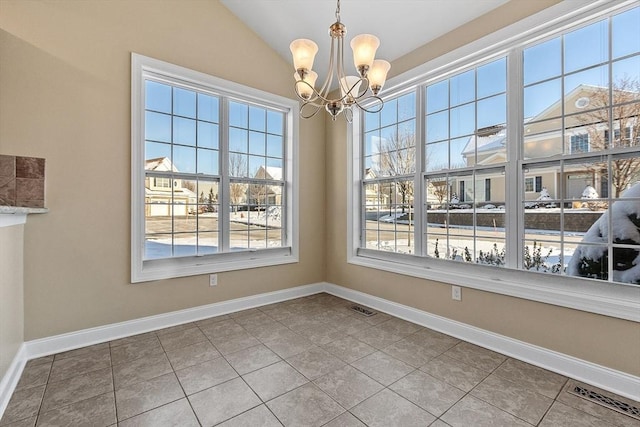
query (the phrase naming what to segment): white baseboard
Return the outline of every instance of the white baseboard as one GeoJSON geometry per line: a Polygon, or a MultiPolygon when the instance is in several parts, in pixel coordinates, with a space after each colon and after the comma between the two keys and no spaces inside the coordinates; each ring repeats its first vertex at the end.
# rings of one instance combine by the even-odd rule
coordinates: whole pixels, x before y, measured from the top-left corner
{"type": "Polygon", "coordinates": [[[323,292],[325,287],[325,283],[317,283],[266,293],[190,308],[103,326],[87,329],[26,342],[27,358],[31,359],[121,338],[186,323],[226,314],[323,292]]]}
{"type": "Polygon", "coordinates": [[[0,382],[0,418],[3,413],[22,373],[27,360],[163,328],[309,295],[324,292],[371,307],[383,312],[444,333],[560,374],[576,379],[637,401],[640,400],[640,378],[573,357],[416,309],[334,284],[322,282],[192,308],[78,331],[26,342],[20,348],[7,372],[0,382]]]}
{"type": "Polygon", "coordinates": [[[8,369],[0,381],[0,420],[17,385],[25,365],[28,359],[27,356],[25,343],[23,343],[19,348],[8,369]]]}
{"type": "Polygon", "coordinates": [[[640,402],[640,378],[632,375],[547,349],[472,326],[377,297],[340,286],[326,283],[324,291],[339,297],[344,298],[406,320],[492,350],[517,359],[612,392],[640,402]]]}

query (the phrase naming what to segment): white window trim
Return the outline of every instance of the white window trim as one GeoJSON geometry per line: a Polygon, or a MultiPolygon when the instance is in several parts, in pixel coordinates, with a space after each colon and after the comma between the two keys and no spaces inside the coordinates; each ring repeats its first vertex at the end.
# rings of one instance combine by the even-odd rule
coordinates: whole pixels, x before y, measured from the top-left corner
{"type": "MultiPolygon", "coordinates": [[[[424,279],[476,289],[638,322],[640,318],[640,287],[590,279],[551,275],[462,263],[434,259],[423,257],[369,250],[360,248],[360,205],[361,199],[360,164],[361,116],[355,113],[353,123],[349,125],[347,141],[349,153],[353,153],[347,172],[348,181],[347,240],[347,262],[356,265],[424,279]]],[[[387,82],[385,92],[395,97],[405,90],[435,80],[444,73],[454,71],[505,53],[517,47],[545,37],[549,32],[558,31],[592,19],[595,15],[607,13],[613,7],[630,5],[632,0],[610,0],[570,1],[563,2],[397,76],[387,82]]],[[[518,96],[518,82],[510,79],[508,93],[518,96]]],[[[518,136],[517,124],[508,127],[509,137],[518,136]]],[[[516,196],[519,190],[513,186],[507,190],[509,197],[516,196]]],[[[514,219],[511,229],[517,230],[517,224],[514,219]]],[[[510,233],[517,240],[517,233],[510,233]]],[[[508,162],[517,168],[516,162],[508,162]]]]}
{"type": "Polygon", "coordinates": [[[298,183],[299,175],[297,142],[299,138],[299,124],[298,103],[294,100],[225,80],[163,61],[132,53],[131,60],[131,103],[132,115],[131,136],[132,140],[131,163],[131,196],[132,200],[131,217],[131,282],[133,283],[187,276],[294,263],[299,262],[299,192],[298,183]],[[285,182],[286,202],[285,247],[279,248],[222,253],[209,255],[155,260],[144,260],[144,235],[145,231],[144,204],[144,170],[142,166],[144,162],[144,79],[147,74],[159,74],[245,101],[273,107],[283,111],[286,116],[286,126],[285,182]]]}

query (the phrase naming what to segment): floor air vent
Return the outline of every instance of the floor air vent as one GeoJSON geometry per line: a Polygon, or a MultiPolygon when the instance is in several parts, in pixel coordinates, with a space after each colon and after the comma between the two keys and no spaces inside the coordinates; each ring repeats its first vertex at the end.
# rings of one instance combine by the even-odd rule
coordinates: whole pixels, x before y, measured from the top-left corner
{"type": "Polygon", "coordinates": [[[630,405],[626,403],[601,394],[595,391],[584,388],[576,385],[573,390],[569,391],[570,393],[603,406],[631,417],[640,421],[640,408],[630,405]]]}
{"type": "Polygon", "coordinates": [[[367,317],[372,316],[376,314],[377,313],[365,307],[357,305],[352,305],[354,306],[349,307],[356,312],[367,317]]]}

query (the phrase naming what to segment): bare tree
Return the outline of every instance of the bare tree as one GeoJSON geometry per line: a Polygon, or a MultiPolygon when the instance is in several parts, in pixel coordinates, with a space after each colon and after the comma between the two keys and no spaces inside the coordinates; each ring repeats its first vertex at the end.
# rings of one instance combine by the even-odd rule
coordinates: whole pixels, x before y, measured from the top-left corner
{"type": "MultiPolygon", "coordinates": [[[[613,115],[612,120],[613,127],[609,130],[609,108],[609,91],[604,89],[594,91],[590,96],[589,108],[599,109],[582,114],[579,120],[586,129],[589,136],[590,151],[603,151],[610,147],[631,147],[640,145],[640,80],[625,77],[614,83],[612,94],[613,105],[612,110],[613,115]],[[606,127],[608,131],[604,132],[602,127],[606,127]]],[[[640,177],[640,158],[637,154],[632,156],[614,158],[611,162],[611,177],[609,175],[606,167],[589,165],[589,169],[596,173],[601,173],[603,177],[609,180],[614,191],[614,198],[620,197],[621,193],[640,177]]]]}
{"type": "MultiPolygon", "coordinates": [[[[232,177],[242,177],[246,176],[247,168],[246,156],[236,153],[230,153],[229,160],[229,175],[232,177]]],[[[247,184],[242,183],[230,182],[230,201],[233,206],[238,205],[245,199],[247,191],[247,184]]]]}
{"type": "Polygon", "coordinates": [[[416,163],[415,154],[415,134],[411,133],[402,133],[404,134],[392,135],[390,138],[382,139],[378,142],[378,166],[381,176],[399,177],[404,178],[394,182],[395,191],[400,195],[401,199],[402,212],[405,212],[406,205],[412,202],[414,189],[413,186],[413,175],[415,172],[416,163]]]}

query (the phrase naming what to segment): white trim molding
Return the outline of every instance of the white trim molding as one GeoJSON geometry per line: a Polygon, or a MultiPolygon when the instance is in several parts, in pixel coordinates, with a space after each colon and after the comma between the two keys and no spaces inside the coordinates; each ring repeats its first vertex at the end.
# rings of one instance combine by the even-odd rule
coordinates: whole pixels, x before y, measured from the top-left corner
{"type": "Polygon", "coordinates": [[[271,292],[236,299],[88,329],[26,342],[21,346],[8,371],[0,382],[0,418],[18,382],[27,360],[168,327],[212,317],[324,292],[364,305],[408,321],[455,337],[517,359],[635,400],[640,400],[640,378],[632,375],[472,326],[374,296],[330,283],[322,282],[271,292]]]}

